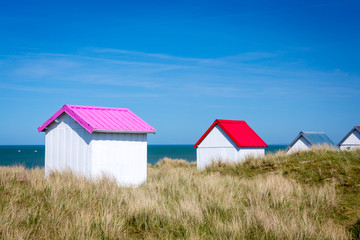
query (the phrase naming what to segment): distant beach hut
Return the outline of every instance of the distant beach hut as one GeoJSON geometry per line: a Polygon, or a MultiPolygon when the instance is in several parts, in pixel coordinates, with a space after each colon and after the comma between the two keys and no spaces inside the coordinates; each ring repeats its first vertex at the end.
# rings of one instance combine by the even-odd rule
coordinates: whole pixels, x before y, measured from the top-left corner
{"type": "Polygon", "coordinates": [[[128,109],[124,108],[94,107],[88,106],[65,105],[37,129],[40,132],[45,132],[45,171],[46,177],[52,170],[61,171],[70,169],[74,172],[90,178],[98,177],[104,174],[115,178],[118,184],[124,186],[135,186],[144,183],[147,177],[147,133],[156,133],[156,130],[128,109]]]}
{"type": "Polygon", "coordinates": [[[303,131],[299,133],[299,134],[292,142],[288,147],[287,149],[287,153],[291,153],[299,151],[308,150],[313,146],[324,145],[328,145],[328,146],[337,148],[337,147],[333,142],[325,133],[321,132],[303,132],[303,131]]]}
{"type": "Polygon", "coordinates": [[[250,127],[245,121],[229,120],[223,120],[217,119],[197,142],[193,147],[196,148],[197,156],[197,167],[199,170],[203,169],[214,161],[238,162],[243,160],[248,156],[253,156],[255,157],[264,156],[267,145],[250,127]]]}
{"type": "Polygon", "coordinates": [[[339,146],[341,150],[351,150],[355,149],[360,148],[360,126],[354,126],[356,127],[352,128],[350,132],[340,141],[339,146]]]}

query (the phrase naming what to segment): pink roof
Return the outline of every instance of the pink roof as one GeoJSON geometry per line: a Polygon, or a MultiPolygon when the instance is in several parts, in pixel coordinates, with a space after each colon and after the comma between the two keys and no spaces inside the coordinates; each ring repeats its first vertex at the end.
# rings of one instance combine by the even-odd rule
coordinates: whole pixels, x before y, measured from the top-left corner
{"type": "Polygon", "coordinates": [[[255,132],[245,121],[235,120],[226,120],[216,119],[210,127],[203,135],[194,146],[195,148],[200,144],[213,128],[217,125],[231,138],[238,147],[266,147],[268,146],[255,132]]]}
{"type": "Polygon", "coordinates": [[[155,133],[156,130],[132,112],[129,109],[123,108],[95,107],[89,106],[65,105],[59,110],[43,124],[38,128],[38,132],[45,131],[45,128],[55,120],[60,115],[65,112],[89,132],[92,133],[95,131],[118,132],[134,132],[155,133]]]}

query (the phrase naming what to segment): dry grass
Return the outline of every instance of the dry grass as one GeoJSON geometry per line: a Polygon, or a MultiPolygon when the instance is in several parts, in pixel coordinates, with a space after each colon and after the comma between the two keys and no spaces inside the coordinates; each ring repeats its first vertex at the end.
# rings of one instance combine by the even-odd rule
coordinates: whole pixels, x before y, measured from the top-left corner
{"type": "Polygon", "coordinates": [[[351,227],[358,219],[360,223],[360,149],[355,151],[339,151],[335,149],[324,146],[315,148],[310,151],[305,151],[287,155],[284,151],[280,151],[274,154],[267,155],[262,158],[249,158],[244,162],[237,164],[233,164],[215,163],[205,170],[206,174],[213,173],[218,173],[222,175],[226,175],[237,176],[241,178],[251,178],[255,176],[271,173],[280,174],[288,178],[294,179],[299,183],[309,186],[322,186],[329,183],[335,186],[338,199],[338,206],[336,209],[335,217],[336,221],[347,227],[351,227]]]}
{"type": "Polygon", "coordinates": [[[180,238],[193,239],[346,239],[351,237],[349,230],[337,217],[341,204],[336,184],[330,181],[326,181],[320,184],[307,184],[278,169],[265,171],[263,166],[272,161],[275,167],[278,163],[291,162],[296,155],[286,157],[280,154],[275,154],[266,159],[249,159],[247,163],[230,166],[225,164],[211,167],[202,172],[198,172],[195,165],[179,160],[164,159],[154,166],[149,166],[147,183],[137,188],[120,188],[110,179],[105,179],[94,182],[75,176],[71,173],[54,173],[44,180],[43,169],[28,170],[21,167],[0,167],[0,239],[159,239],[176,239],[180,238]],[[253,169],[256,173],[241,177],[238,169],[253,169]]]}

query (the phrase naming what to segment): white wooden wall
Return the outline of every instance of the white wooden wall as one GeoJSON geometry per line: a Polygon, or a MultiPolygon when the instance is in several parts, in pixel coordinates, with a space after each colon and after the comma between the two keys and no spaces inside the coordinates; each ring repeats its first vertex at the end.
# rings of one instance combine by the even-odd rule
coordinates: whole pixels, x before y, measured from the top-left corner
{"type": "Polygon", "coordinates": [[[73,172],[85,175],[86,177],[90,177],[91,169],[91,148],[90,144],[91,140],[91,134],[69,116],[67,114],[63,114],[58,117],[58,123],[53,122],[49,126],[45,136],[45,173],[46,177],[52,170],[62,171],[68,168],[72,170],[73,172]]]}
{"type": "Polygon", "coordinates": [[[239,148],[223,130],[217,125],[209,132],[209,133],[203,141],[198,145],[197,150],[197,168],[200,170],[204,169],[206,166],[210,165],[212,161],[237,162],[245,160],[245,158],[251,155],[257,157],[264,156],[265,152],[265,148],[239,148]]]}
{"type": "Polygon", "coordinates": [[[103,174],[114,177],[117,181],[119,185],[125,186],[130,185],[136,186],[145,182],[147,177],[147,134],[125,134],[103,133],[93,133],[92,148],[92,176],[97,177],[103,174]]]}
{"type": "Polygon", "coordinates": [[[118,184],[122,186],[134,186],[139,185],[145,182],[147,177],[147,134],[131,134],[109,133],[90,133],[69,116],[67,114],[63,114],[57,118],[58,122],[52,122],[49,126],[45,136],[45,171],[46,177],[52,170],[61,171],[68,169],[72,170],[74,173],[81,174],[89,178],[95,178],[100,177],[104,174],[115,178],[118,184]]]}
{"type": "Polygon", "coordinates": [[[345,140],[340,146],[340,149],[343,150],[350,150],[358,148],[360,148],[360,133],[358,131],[354,130],[352,132],[345,140]]]}
{"type": "Polygon", "coordinates": [[[311,147],[311,145],[302,135],[295,143],[287,152],[287,154],[289,154],[295,152],[307,150],[311,147]]]}

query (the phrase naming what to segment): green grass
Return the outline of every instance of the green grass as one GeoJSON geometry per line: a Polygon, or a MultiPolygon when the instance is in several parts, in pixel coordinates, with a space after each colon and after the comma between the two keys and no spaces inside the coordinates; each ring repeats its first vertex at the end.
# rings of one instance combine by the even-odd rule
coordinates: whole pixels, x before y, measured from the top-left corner
{"type": "Polygon", "coordinates": [[[247,159],[245,163],[235,164],[216,163],[200,172],[196,170],[196,165],[180,160],[163,159],[157,165],[148,167],[148,182],[137,188],[119,188],[112,179],[99,179],[91,182],[70,172],[52,174],[45,180],[43,169],[28,170],[21,167],[0,167],[0,239],[165,239],[330,239],[356,239],[360,232],[360,151],[340,152],[325,148],[319,148],[311,151],[287,155],[281,152],[258,159],[247,159]]]}
{"type": "Polygon", "coordinates": [[[303,151],[287,155],[282,151],[259,159],[249,158],[245,162],[238,164],[232,164],[216,163],[206,169],[205,172],[210,173],[217,172],[223,175],[232,175],[241,178],[250,178],[259,174],[278,173],[288,178],[293,179],[302,184],[316,186],[321,186],[326,183],[330,183],[334,185],[339,199],[339,204],[337,208],[336,220],[348,226],[350,226],[360,219],[360,150],[354,151],[339,151],[325,147],[316,148],[311,151],[303,151]]]}

